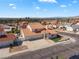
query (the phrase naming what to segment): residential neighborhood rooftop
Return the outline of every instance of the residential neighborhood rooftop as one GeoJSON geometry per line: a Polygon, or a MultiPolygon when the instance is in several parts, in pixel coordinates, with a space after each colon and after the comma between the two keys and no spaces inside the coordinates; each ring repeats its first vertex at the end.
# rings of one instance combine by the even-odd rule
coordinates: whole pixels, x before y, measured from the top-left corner
{"type": "Polygon", "coordinates": [[[0,32],[3,32],[5,30],[2,28],[0,28],[0,32]]]}
{"type": "Polygon", "coordinates": [[[25,29],[21,29],[22,32],[23,30],[24,36],[28,36],[35,35],[42,34],[40,33],[36,33],[31,31],[27,28],[25,29]]]}
{"type": "Polygon", "coordinates": [[[49,29],[41,31],[40,33],[36,33],[31,31],[27,28],[25,29],[21,29],[22,32],[23,30],[24,36],[29,36],[42,34],[47,33],[56,34],[58,33],[53,30],[49,30],[49,29]]]}
{"type": "Polygon", "coordinates": [[[0,42],[8,41],[12,41],[16,39],[16,36],[13,34],[7,34],[3,37],[0,37],[0,42]]]}
{"type": "Polygon", "coordinates": [[[30,25],[32,29],[40,29],[45,27],[41,24],[36,22],[32,23],[29,23],[29,25],[30,25]]]}

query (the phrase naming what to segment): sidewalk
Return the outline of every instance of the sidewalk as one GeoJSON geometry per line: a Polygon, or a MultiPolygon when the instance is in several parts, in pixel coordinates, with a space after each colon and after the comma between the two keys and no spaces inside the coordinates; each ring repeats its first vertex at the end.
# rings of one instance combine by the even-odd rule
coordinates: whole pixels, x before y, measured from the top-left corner
{"type": "Polygon", "coordinates": [[[9,52],[9,48],[3,48],[5,49],[0,49],[0,59],[1,59],[9,55],[10,53],[9,52]]]}

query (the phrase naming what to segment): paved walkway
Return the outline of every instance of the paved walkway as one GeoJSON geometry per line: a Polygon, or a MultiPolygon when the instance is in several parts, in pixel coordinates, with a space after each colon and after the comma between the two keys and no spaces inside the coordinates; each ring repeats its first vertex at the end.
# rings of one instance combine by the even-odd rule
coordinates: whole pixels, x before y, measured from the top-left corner
{"type": "Polygon", "coordinates": [[[9,55],[9,48],[3,48],[5,49],[0,49],[0,59],[9,55]]]}
{"type": "Polygon", "coordinates": [[[40,49],[40,48],[48,46],[52,44],[52,45],[56,43],[50,40],[41,39],[39,40],[31,41],[27,41],[23,42],[22,46],[23,45],[27,45],[28,49],[32,49],[30,50],[35,49],[40,49]]]}

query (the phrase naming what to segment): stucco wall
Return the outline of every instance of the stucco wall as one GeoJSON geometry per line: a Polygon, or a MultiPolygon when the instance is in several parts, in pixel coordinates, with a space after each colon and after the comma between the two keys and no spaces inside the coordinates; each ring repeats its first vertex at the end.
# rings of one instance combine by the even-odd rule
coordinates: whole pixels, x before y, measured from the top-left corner
{"type": "Polygon", "coordinates": [[[0,43],[0,47],[9,46],[7,45],[13,44],[13,41],[1,41],[0,43]]]}

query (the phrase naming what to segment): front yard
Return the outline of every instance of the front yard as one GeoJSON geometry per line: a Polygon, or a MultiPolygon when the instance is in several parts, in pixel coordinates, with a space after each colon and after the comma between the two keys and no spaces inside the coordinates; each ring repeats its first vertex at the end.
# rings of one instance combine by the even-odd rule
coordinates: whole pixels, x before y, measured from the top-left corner
{"type": "Polygon", "coordinates": [[[53,40],[55,42],[60,42],[61,38],[53,38],[50,40],[53,40]]]}
{"type": "Polygon", "coordinates": [[[55,42],[60,42],[62,38],[63,37],[57,34],[49,34],[48,37],[49,39],[55,42]]]}

